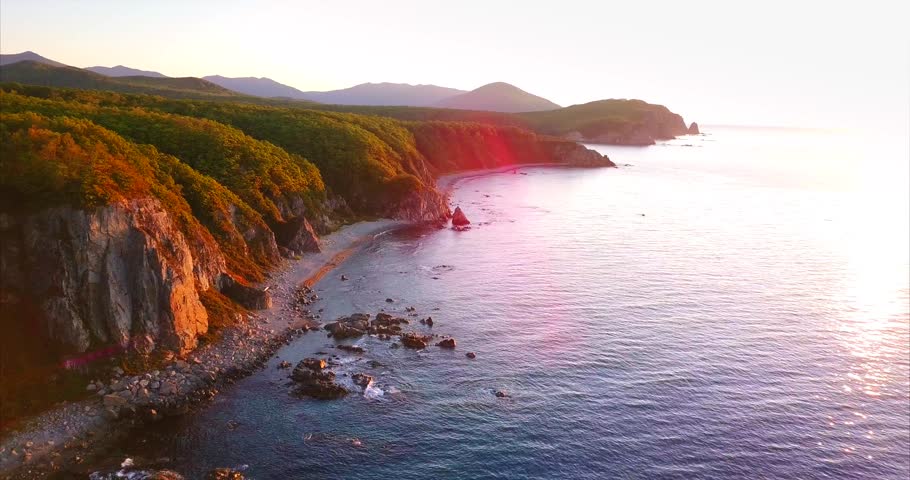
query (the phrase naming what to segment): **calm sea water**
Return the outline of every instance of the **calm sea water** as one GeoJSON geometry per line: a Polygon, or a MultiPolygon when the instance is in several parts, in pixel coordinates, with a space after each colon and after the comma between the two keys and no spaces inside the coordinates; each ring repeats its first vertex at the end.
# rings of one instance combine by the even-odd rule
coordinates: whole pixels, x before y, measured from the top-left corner
{"type": "MultiPolygon", "coordinates": [[[[389,343],[369,338],[355,342],[368,350],[361,361],[347,356],[337,372],[366,372],[376,377],[378,389],[329,403],[289,396],[283,372],[271,367],[239,383],[200,413],[165,425],[124,449],[171,457],[171,466],[193,478],[212,467],[247,465],[250,478],[388,479],[438,478],[567,479],[640,478],[907,478],[910,473],[910,332],[906,156],[881,144],[853,142],[835,133],[792,130],[708,128],[708,134],[646,148],[597,147],[628,168],[599,170],[532,169],[461,181],[452,196],[474,223],[470,231],[412,229],[384,235],[318,285],[325,319],[356,312],[398,311],[410,305],[436,321],[432,331],[457,338],[457,351],[389,349],[389,343]],[[508,391],[509,398],[496,398],[495,390],[508,391]]],[[[296,361],[333,343],[322,335],[310,334],[279,353],[279,358],[296,361]]]]}

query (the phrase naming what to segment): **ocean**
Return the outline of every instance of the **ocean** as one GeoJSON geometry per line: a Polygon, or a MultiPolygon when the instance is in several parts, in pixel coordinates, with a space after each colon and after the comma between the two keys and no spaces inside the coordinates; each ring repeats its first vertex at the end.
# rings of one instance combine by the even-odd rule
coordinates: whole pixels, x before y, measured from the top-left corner
{"type": "Polygon", "coordinates": [[[457,349],[392,349],[389,341],[369,337],[348,341],[367,349],[363,356],[340,353],[323,333],[310,333],[280,351],[265,369],[237,383],[197,413],[163,422],[138,435],[111,455],[148,457],[193,479],[214,467],[237,467],[254,479],[418,479],[791,478],[909,478],[910,465],[910,257],[907,156],[903,145],[861,139],[848,132],[761,128],[703,127],[704,133],[647,147],[589,146],[610,155],[620,169],[529,168],[461,180],[454,185],[451,199],[473,221],[469,231],[414,227],[383,234],[316,285],[324,320],[357,312],[407,314],[407,306],[416,309],[410,329],[455,337],[457,349]],[[286,371],[274,368],[281,359],[296,362],[319,351],[340,355],[337,375],[365,372],[375,378],[375,387],[334,402],[291,396],[286,371]],[[428,315],[435,320],[430,328],[415,321],[428,315]]]}

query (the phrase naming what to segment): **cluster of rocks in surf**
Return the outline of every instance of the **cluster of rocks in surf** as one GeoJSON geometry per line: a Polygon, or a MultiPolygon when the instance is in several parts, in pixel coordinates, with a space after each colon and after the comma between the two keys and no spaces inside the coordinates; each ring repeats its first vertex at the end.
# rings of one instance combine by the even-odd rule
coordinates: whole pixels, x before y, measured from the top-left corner
{"type": "MultiPolygon", "coordinates": [[[[326,324],[323,328],[328,331],[328,336],[339,341],[370,335],[380,339],[389,341],[396,337],[399,341],[391,343],[390,348],[398,348],[402,347],[420,350],[428,348],[434,338],[441,338],[435,345],[444,349],[456,349],[456,342],[454,338],[432,334],[423,334],[413,331],[403,331],[402,325],[410,325],[410,320],[379,311],[374,317],[365,313],[355,313],[326,324]]],[[[335,399],[343,397],[349,393],[348,389],[336,381],[336,373],[328,369],[334,362],[330,359],[323,359],[311,357],[299,361],[290,374],[294,387],[293,392],[298,395],[321,399],[335,399]]],[[[353,384],[365,390],[373,384],[375,378],[364,373],[356,373],[350,376],[353,384]]],[[[366,349],[356,345],[338,344],[334,348],[353,354],[364,354],[366,349]]],[[[431,328],[434,322],[431,316],[420,320],[421,324],[431,328]]],[[[279,369],[290,368],[290,362],[283,361],[278,364],[279,369]]],[[[415,307],[406,307],[408,315],[417,315],[415,307]]],[[[476,357],[473,352],[468,352],[467,357],[472,359],[476,357]]]]}

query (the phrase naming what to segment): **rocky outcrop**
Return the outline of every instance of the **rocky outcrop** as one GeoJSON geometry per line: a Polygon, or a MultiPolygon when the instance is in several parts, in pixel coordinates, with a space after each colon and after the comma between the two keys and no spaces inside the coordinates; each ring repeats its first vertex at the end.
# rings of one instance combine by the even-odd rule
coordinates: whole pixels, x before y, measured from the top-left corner
{"type": "Polygon", "coordinates": [[[552,140],[544,143],[549,155],[555,162],[578,167],[617,167],[609,158],[609,157],[578,143],[561,140],[552,140]]]}
{"type": "Polygon", "coordinates": [[[224,262],[215,245],[193,251],[189,242],[210,243],[200,238],[188,239],[156,199],[137,199],[88,210],[60,207],[31,214],[0,214],[0,301],[4,309],[36,312],[34,316],[19,316],[23,332],[35,332],[46,337],[58,352],[85,352],[93,346],[113,344],[128,347],[134,339],[141,339],[145,349],[163,348],[184,352],[195,347],[197,336],[208,330],[208,315],[199,298],[199,290],[217,283],[210,274],[224,270],[224,262]]]}
{"type": "Polygon", "coordinates": [[[296,254],[301,254],[307,252],[320,252],[319,239],[314,229],[308,220],[304,216],[299,216],[279,225],[274,228],[276,239],[279,246],[283,247],[296,254]]]}
{"type": "Polygon", "coordinates": [[[450,214],[445,195],[434,188],[424,187],[409,193],[399,200],[389,205],[385,215],[391,218],[417,222],[444,222],[450,214]]]}
{"type": "Polygon", "coordinates": [[[239,304],[248,309],[253,310],[262,310],[271,308],[272,304],[271,295],[265,290],[246,285],[226,274],[221,274],[218,285],[221,292],[239,304]]]}
{"type": "Polygon", "coordinates": [[[563,138],[578,141],[584,141],[593,143],[636,146],[645,146],[655,144],[657,140],[665,140],[672,139],[679,135],[687,134],[688,130],[681,116],[663,108],[644,113],[638,121],[632,122],[613,123],[608,121],[594,122],[583,127],[578,131],[574,131],[563,134],[563,138]]]}
{"type": "Polygon", "coordinates": [[[416,333],[412,332],[408,332],[400,335],[400,340],[403,345],[408,348],[418,349],[422,349],[426,348],[430,339],[429,337],[420,335],[416,333]]]}
{"type": "Polygon", "coordinates": [[[696,122],[692,122],[688,128],[687,134],[691,135],[695,135],[700,134],[699,126],[696,122]]]}
{"type": "Polygon", "coordinates": [[[452,215],[452,224],[455,226],[465,226],[470,224],[470,222],[467,218],[463,211],[458,207],[456,207],[452,215]]]}

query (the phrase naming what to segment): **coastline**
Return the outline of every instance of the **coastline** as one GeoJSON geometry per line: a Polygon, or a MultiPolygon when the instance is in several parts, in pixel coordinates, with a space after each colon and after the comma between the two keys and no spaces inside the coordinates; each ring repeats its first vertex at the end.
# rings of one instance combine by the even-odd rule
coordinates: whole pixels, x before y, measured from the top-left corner
{"type": "MultiPolygon", "coordinates": [[[[109,444],[131,429],[167,416],[191,413],[191,408],[209,401],[223,388],[263,367],[274,356],[277,350],[311,329],[319,330],[319,314],[312,315],[308,310],[300,311],[298,289],[306,291],[339,266],[349,257],[368,245],[381,234],[406,226],[411,222],[387,220],[362,221],[348,225],[320,239],[321,251],[288,261],[259,286],[268,289],[273,301],[272,308],[250,312],[245,322],[221,330],[219,339],[195,350],[182,359],[176,359],[163,369],[163,377],[171,375],[182,379],[175,394],[162,399],[163,403],[133,408],[126,405],[118,415],[113,415],[106,409],[103,397],[98,395],[76,402],[67,402],[24,421],[21,426],[7,433],[0,440],[0,479],[15,478],[41,478],[63,467],[78,465],[102,451],[105,443],[109,444]]],[[[470,179],[529,168],[564,168],[573,166],[560,163],[533,163],[454,172],[437,178],[437,187],[447,198],[458,183],[470,179]]],[[[123,376],[118,382],[135,384],[149,373],[123,376]]]]}
{"type": "MultiPolygon", "coordinates": [[[[136,409],[126,406],[114,416],[106,407],[104,397],[97,395],[75,402],[65,402],[23,421],[17,428],[4,432],[0,442],[0,478],[41,478],[68,465],[78,465],[99,448],[97,438],[109,442],[128,429],[167,415],[176,415],[188,412],[190,407],[211,398],[236,379],[249,375],[271,358],[276,350],[314,326],[313,320],[318,318],[295,308],[297,288],[315,284],[352,254],[366,246],[379,235],[403,226],[408,222],[384,219],[350,224],[320,239],[321,251],[288,262],[270,275],[260,286],[269,288],[274,304],[269,309],[250,312],[245,322],[222,330],[218,340],[200,347],[182,359],[176,359],[159,372],[161,377],[179,378],[173,394],[159,397],[160,402],[136,409]]],[[[119,378],[118,383],[141,382],[149,373],[119,378]]]]}
{"type": "Polygon", "coordinates": [[[437,178],[437,187],[443,194],[448,195],[457,183],[471,178],[488,176],[494,174],[520,170],[526,168],[542,167],[555,168],[573,168],[573,166],[562,163],[547,162],[541,163],[534,163],[511,165],[485,169],[477,169],[458,171],[443,175],[437,178]]]}

